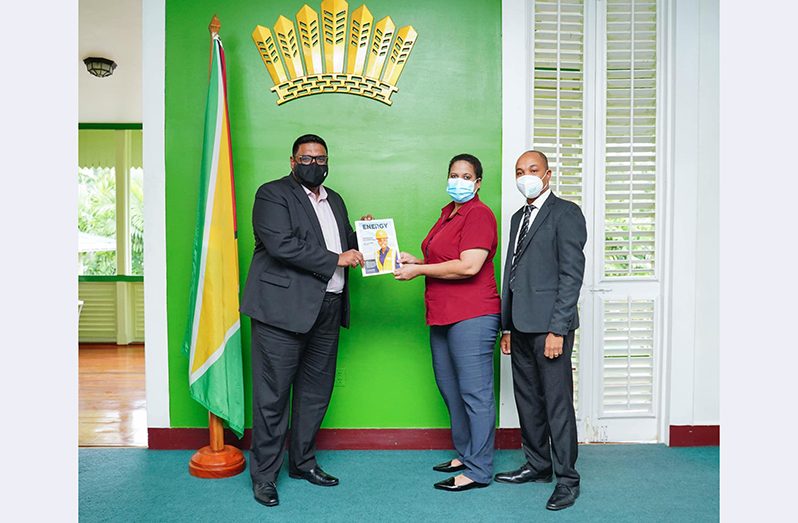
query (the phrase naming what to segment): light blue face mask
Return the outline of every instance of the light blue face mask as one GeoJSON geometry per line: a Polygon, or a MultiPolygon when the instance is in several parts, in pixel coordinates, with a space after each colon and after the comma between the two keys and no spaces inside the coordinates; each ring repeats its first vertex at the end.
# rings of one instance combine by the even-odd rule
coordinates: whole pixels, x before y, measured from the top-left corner
{"type": "Polygon", "coordinates": [[[464,203],[472,199],[475,195],[475,182],[459,178],[449,178],[447,185],[447,192],[454,202],[460,203],[464,203]]]}

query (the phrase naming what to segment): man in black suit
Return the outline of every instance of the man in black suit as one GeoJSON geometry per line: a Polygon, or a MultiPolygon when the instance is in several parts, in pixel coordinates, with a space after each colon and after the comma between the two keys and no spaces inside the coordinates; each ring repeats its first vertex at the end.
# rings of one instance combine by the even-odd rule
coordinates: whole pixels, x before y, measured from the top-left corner
{"type": "Polygon", "coordinates": [[[500,344],[503,354],[511,354],[514,391],[520,423],[526,462],[519,469],[494,475],[496,481],[509,483],[552,482],[552,470],[557,476],[557,485],[546,506],[550,510],[559,510],[573,505],[579,494],[580,477],[575,468],[578,448],[576,423],[573,405],[573,385],[571,359],[575,330],[579,325],[577,306],[584,273],[586,233],[585,219],[579,207],[573,203],[556,197],[549,188],[551,174],[546,156],[539,151],[526,151],[516,161],[516,183],[528,203],[513,215],[502,290],[502,336],[500,344]]]}
{"type": "Polygon", "coordinates": [[[328,406],[334,383],[340,326],[349,326],[348,267],[360,266],[363,261],[343,200],[337,193],[323,185],[329,172],[326,142],[317,135],[303,135],[294,142],[290,160],[291,174],[264,184],[258,189],[253,209],[255,248],[242,298],[241,312],[252,318],[253,424],[250,468],[255,500],[269,507],[279,504],[275,481],[282,463],[289,416],[288,400],[293,386],[289,451],[289,475],[322,486],[337,486],[338,479],[324,472],[315,460],[315,439],[328,406]]]}

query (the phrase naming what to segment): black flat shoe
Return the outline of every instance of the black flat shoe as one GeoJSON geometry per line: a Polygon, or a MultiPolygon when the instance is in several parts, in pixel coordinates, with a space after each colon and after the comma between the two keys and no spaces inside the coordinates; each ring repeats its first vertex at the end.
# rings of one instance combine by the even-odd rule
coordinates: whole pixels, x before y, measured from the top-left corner
{"type": "Polygon", "coordinates": [[[571,487],[561,484],[557,484],[553,493],[546,504],[546,509],[556,511],[572,506],[579,495],[580,490],[578,485],[571,487]]]}
{"type": "Polygon", "coordinates": [[[266,506],[274,506],[278,505],[279,501],[275,483],[273,482],[267,482],[263,483],[253,483],[253,493],[256,501],[266,506]]]}
{"type": "Polygon", "coordinates": [[[461,463],[460,465],[456,466],[451,466],[451,460],[446,462],[433,466],[433,470],[446,473],[451,473],[461,471],[466,469],[465,465],[461,463]]]}
{"type": "Polygon", "coordinates": [[[455,484],[455,477],[451,477],[434,484],[434,488],[446,491],[455,492],[464,491],[476,488],[483,488],[489,485],[486,483],[473,482],[463,485],[459,486],[455,484]]]}
{"type": "Polygon", "coordinates": [[[308,471],[303,471],[297,470],[289,471],[289,477],[296,479],[303,479],[313,484],[324,486],[334,486],[339,484],[339,479],[326,473],[317,465],[316,467],[311,469],[308,471]]]}
{"type": "Polygon", "coordinates": [[[551,471],[539,473],[531,469],[528,464],[524,464],[518,469],[506,472],[498,473],[494,476],[494,480],[498,482],[517,484],[529,482],[537,482],[548,483],[552,481],[552,475],[551,471]]]}

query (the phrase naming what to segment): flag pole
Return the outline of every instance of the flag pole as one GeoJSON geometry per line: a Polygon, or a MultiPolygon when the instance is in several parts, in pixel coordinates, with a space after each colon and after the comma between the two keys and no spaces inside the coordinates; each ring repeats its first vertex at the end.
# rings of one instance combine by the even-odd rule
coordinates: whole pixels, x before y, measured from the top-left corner
{"type": "MultiPolygon", "coordinates": [[[[213,413],[209,411],[209,445],[200,448],[192,457],[189,464],[189,473],[196,477],[208,479],[224,478],[234,476],[242,472],[247,466],[242,452],[236,447],[224,444],[224,438],[222,420],[213,413]]],[[[209,72],[213,62],[214,38],[219,32],[221,25],[218,15],[214,15],[208,27],[210,34],[210,53],[209,72]]]]}

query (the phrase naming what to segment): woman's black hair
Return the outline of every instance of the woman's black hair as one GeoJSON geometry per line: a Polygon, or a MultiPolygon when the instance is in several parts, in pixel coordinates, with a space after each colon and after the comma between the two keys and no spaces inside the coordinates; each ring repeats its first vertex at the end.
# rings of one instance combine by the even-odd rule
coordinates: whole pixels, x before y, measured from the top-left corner
{"type": "Polygon", "coordinates": [[[483,172],[482,164],[478,158],[470,154],[464,153],[455,156],[450,160],[449,165],[449,171],[450,173],[453,164],[459,161],[465,161],[471,164],[474,170],[477,180],[481,180],[483,172]]]}

